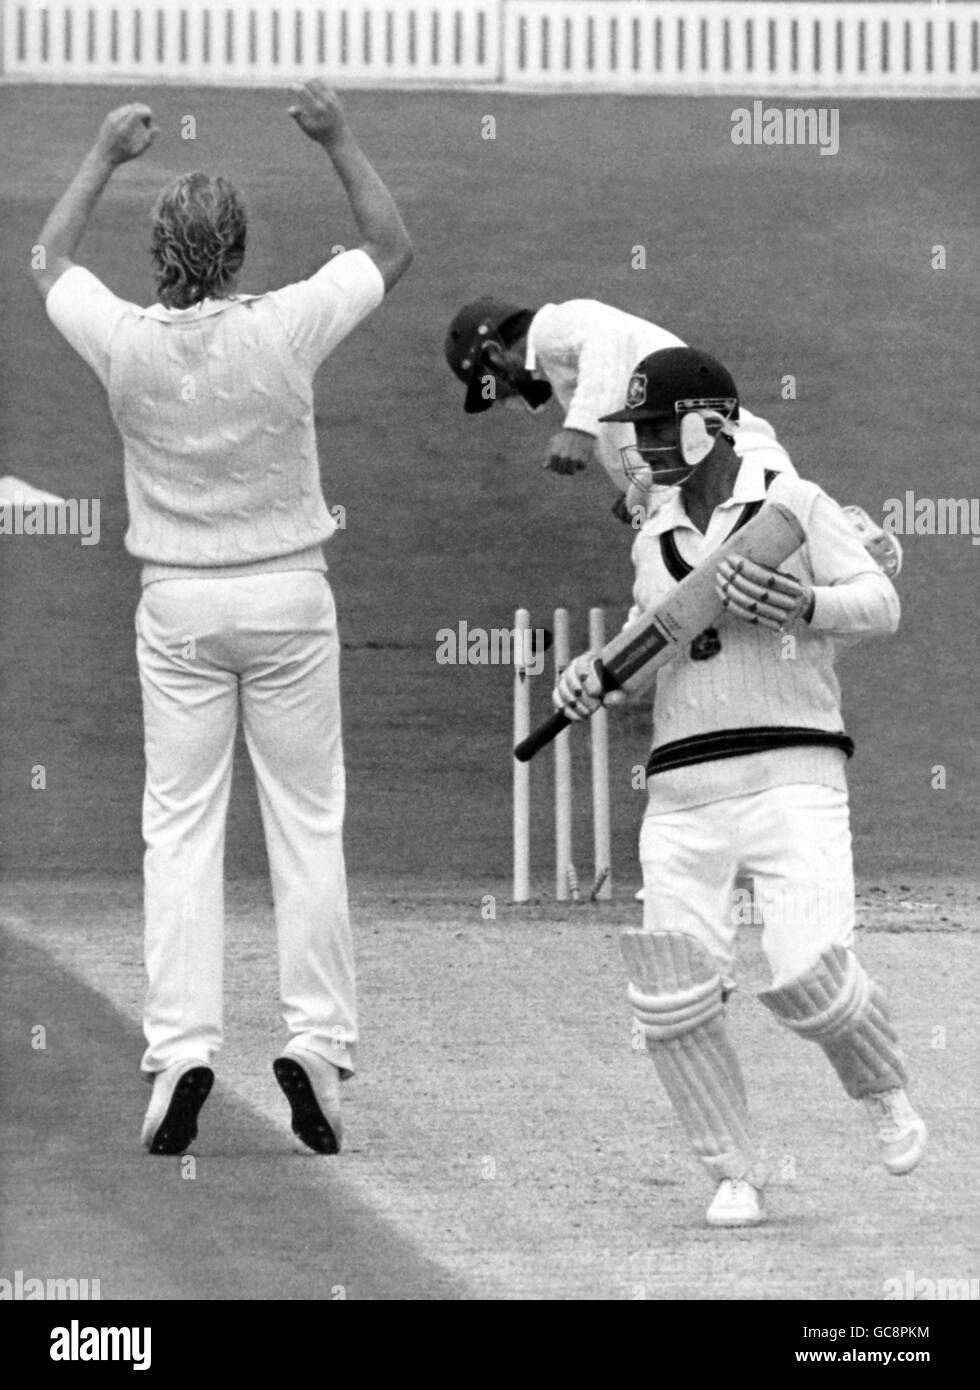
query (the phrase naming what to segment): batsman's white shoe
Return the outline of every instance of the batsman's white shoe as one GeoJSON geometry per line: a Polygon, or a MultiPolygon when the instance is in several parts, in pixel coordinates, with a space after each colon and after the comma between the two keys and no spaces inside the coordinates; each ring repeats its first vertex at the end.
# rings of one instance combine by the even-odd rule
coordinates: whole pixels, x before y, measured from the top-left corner
{"type": "Polygon", "coordinates": [[[340,1107],[340,1079],[338,1069],[317,1055],[298,1048],[286,1052],[273,1063],[274,1074],[291,1107],[293,1133],[308,1147],[320,1154],[337,1154],[341,1149],[342,1129],[340,1107]]]}
{"type": "Polygon", "coordinates": [[[707,1211],[707,1224],[717,1227],[731,1227],[757,1225],[765,1219],[764,1208],[764,1192],[744,1179],[725,1179],[720,1183],[713,1200],[707,1211]]]}
{"type": "Polygon", "coordinates": [[[890,1174],[902,1175],[912,1170],[922,1157],[927,1139],[926,1125],[913,1108],[904,1090],[897,1088],[867,1095],[862,1098],[876,1131],[883,1161],[890,1174]]]}
{"type": "Polygon", "coordinates": [[[152,1155],[175,1155],[183,1153],[197,1136],[197,1118],[213,1086],[214,1074],[209,1065],[197,1059],[184,1059],[155,1075],[150,1103],[145,1116],[141,1138],[144,1146],[152,1155]]]}

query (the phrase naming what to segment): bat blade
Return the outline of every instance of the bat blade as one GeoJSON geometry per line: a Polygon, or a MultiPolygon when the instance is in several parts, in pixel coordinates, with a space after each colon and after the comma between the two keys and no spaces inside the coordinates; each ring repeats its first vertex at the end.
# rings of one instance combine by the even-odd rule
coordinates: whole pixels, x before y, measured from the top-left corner
{"type": "Polygon", "coordinates": [[[637,694],[651,685],[655,672],[722,615],[723,607],[714,588],[718,565],[725,556],[735,552],[747,559],[775,569],[801,546],[806,535],[796,515],[782,503],[769,502],[743,527],[731,534],[717,550],[703,560],[657,608],[635,620],[603,649],[602,658],[610,687],[637,694]]]}
{"type": "MultiPolygon", "coordinates": [[[[732,552],[760,564],[775,568],[789,558],[802,544],[806,536],[801,523],[789,507],[777,502],[767,502],[753,519],[726,539],[723,545],[703,560],[657,608],[649,611],[621,631],[601,650],[600,667],[604,691],[621,690],[637,695],[650,686],[657,671],[722,615],[724,610],[715,590],[715,577],[720,560],[732,552]]],[[[518,761],[527,761],[572,722],[559,711],[535,728],[513,751],[518,761]]]]}

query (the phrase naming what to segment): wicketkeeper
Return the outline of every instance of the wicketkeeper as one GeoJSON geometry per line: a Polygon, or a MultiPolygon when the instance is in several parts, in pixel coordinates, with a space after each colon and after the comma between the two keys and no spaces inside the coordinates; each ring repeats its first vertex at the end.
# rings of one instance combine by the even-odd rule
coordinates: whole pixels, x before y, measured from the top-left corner
{"type": "MultiPolygon", "coordinates": [[[[655,351],[684,344],[679,337],[657,324],[596,300],[580,298],[528,309],[492,296],[466,303],[455,316],[448,329],[444,351],[449,366],[466,387],[464,410],[469,414],[483,413],[499,401],[537,414],[553,403],[563,412],[563,426],[550,438],[543,467],[556,474],[573,475],[598,460],[618,492],[613,514],[638,528],[656,497],[633,485],[622,464],[622,450],[634,442],[631,426],[608,418],[621,402],[626,382],[637,361],[655,351]]],[[[773,471],[793,468],[771,425],[743,407],[739,421],[732,424],[733,445],[740,456],[754,455],[773,471]]]]}
{"type": "MultiPolygon", "coordinates": [[[[550,438],[543,467],[557,474],[573,475],[597,458],[618,491],[612,514],[637,529],[663,498],[667,489],[637,486],[623,466],[623,452],[636,442],[631,425],[614,417],[634,364],[653,352],[684,345],[680,338],[657,324],[593,299],[575,299],[530,310],[491,296],[468,302],[453,318],[443,347],[449,367],[466,386],[464,409],[469,415],[487,411],[498,401],[537,415],[553,402],[563,411],[563,427],[550,438]]],[[[796,471],[770,423],[742,406],[737,421],[729,421],[728,438],[739,459],[751,459],[769,472],[796,471]]],[[[871,555],[890,578],[898,574],[902,561],[900,541],[875,523],[862,509],[852,504],[844,510],[871,555]]]]}
{"type": "MultiPolygon", "coordinates": [[[[843,725],[834,663],[839,644],[896,632],[900,613],[898,595],[837,504],[817,484],[739,458],[731,441],[741,407],[733,379],[719,361],[690,348],[669,348],[646,356],[629,379],[625,407],[608,418],[636,429],[636,442],[623,451],[623,470],[639,487],[662,490],[662,500],[634,540],[634,617],[655,607],[767,499],[785,504],[801,523],[806,542],[777,570],[734,555],[717,567],[715,583],[724,615],[656,674],[652,747],[647,764],[648,803],[639,840],[645,893],[643,929],[622,934],[630,1000],[662,1082],[688,1138],[717,1188],[706,1217],[713,1226],[749,1225],[763,1220],[767,1170],[749,1117],[745,1087],[725,1021],[725,1003],[734,985],[736,927],[731,909],[733,884],[739,871],[754,879],[764,918],[762,945],[773,980],[760,999],[787,1028],[821,1047],[850,1096],[863,1102],[874,1123],[885,1167],[893,1174],[909,1173],[922,1156],[927,1130],[906,1096],[907,1072],[884,997],[854,953],[854,895],[846,768],[854,746],[843,725]]],[[[572,661],[553,693],[555,706],[572,719],[586,719],[602,701],[602,681],[592,653],[572,661]]]]}

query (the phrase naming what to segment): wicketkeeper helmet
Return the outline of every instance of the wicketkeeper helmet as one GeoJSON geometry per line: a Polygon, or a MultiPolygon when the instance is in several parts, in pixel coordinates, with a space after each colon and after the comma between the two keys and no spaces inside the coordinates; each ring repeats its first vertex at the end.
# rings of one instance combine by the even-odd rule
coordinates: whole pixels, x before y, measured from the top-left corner
{"type": "Polygon", "coordinates": [[[444,348],[446,359],[453,372],[467,387],[464,408],[467,413],[478,413],[490,408],[494,401],[485,397],[482,390],[482,379],[487,370],[483,357],[486,346],[491,343],[504,348],[517,341],[526,330],[533,316],[533,311],[492,297],[484,297],[466,304],[455,316],[448,330],[444,348]]]}

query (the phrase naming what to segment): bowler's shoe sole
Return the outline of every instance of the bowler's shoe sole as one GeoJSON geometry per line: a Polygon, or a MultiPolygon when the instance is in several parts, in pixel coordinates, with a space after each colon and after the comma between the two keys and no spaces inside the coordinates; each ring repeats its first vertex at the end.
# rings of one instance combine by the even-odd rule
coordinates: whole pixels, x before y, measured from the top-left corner
{"type": "Polygon", "coordinates": [[[320,1154],[337,1154],[340,1150],[340,1144],[337,1136],[323,1112],[315,1096],[309,1076],[299,1063],[287,1057],[280,1057],[272,1064],[276,1079],[290,1106],[292,1114],[292,1132],[308,1147],[320,1154]]]}
{"type": "Polygon", "coordinates": [[[192,1068],[183,1074],[176,1084],[169,1105],[149,1147],[150,1155],[177,1155],[183,1153],[197,1137],[197,1118],[213,1086],[214,1072],[206,1066],[192,1068]]]}

